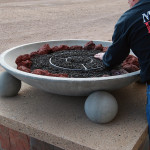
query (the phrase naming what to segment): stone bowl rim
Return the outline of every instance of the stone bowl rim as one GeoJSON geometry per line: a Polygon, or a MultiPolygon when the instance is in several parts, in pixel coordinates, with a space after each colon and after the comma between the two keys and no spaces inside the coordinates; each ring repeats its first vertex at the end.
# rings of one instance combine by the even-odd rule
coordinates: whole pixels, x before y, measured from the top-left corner
{"type": "Polygon", "coordinates": [[[81,82],[88,81],[99,81],[108,80],[125,78],[132,76],[138,76],[140,74],[140,70],[130,73],[120,75],[105,77],[100,77],[84,78],[73,78],[57,77],[48,76],[38,75],[34,74],[21,71],[16,68],[12,67],[6,63],[6,61],[4,59],[8,53],[16,49],[17,48],[19,48],[25,46],[37,44],[42,43],[49,42],[53,42],[53,41],[57,42],[70,41],[86,41],[84,42],[90,41],[97,42],[95,41],[100,42],[110,42],[111,44],[111,41],[95,40],[76,39],[65,39],[63,40],[54,40],[42,41],[30,43],[19,45],[15,47],[11,48],[7,50],[2,53],[1,52],[0,59],[0,65],[9,72],[9,71],[26,76],[26,77],[30,77],[38,79],[44,79],[66,81],[83,81],[81,82]]]}

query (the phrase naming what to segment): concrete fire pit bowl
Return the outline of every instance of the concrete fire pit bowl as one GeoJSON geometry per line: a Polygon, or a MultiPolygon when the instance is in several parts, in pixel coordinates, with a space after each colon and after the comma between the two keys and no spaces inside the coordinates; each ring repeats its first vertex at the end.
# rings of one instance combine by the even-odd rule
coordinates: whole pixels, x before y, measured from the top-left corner
{"type": "MultiPolygon", "coordinates": [[[[47,43],[48,44],[52,47],[53,46],[58,46],[64,44],[69,45],[67,46],[78,45],[84,46],[89,40],[60,40],[58,41],[47,41],[27,44],[15,47],[8,50],[7,50],[0,55],[0,63],[3,68],[9,73],[13,76],[22,81],[30,85],[51,93],[62,95],[75,96],[86,96],[96,91],[110,91],[122,88],[138,80],[140,71],[138,71],[126,74],[114,76],[104,77],[84,78],[72,78],[54,77],[38,75],[24,72],[16,69],[17,65],[16,67],[15,61],[16,59],[19,55],[28,54],[39,49],[41,46],[47,43]]],[[[108,46],[112,43],[111,42],[105,41],[92,41],[96,44],[101,44],[104,46],[108,46]]]]}
{"type": "MultiPolygon", "coordinates": [[[[36,51],[45,44],[49,44],[52,48],[53,46],[66,45],[71,46],[75,45],[79,45],[83,46],[90,40],[61,40],[57,41],[47,41],[35,43],[26,44],[12,48],[6,51],[0,55],[0,65],[7,71],[0,74],[0,96],[13,96],[17,95],[21,87],[21,81],[22,81],[30,85],[45,91],[56,94],[70,96],[88,96],[85,102],[84,109],[87,116],[90,120],[96,123],[107,123],[113,120],[116,115],[118,111],[118,105],[114,96],[105,91],[110,91],[122,88],[138,80],[140,71],[138,71],[121,75],[105,77],[81,78],[75,78],[55,77],[39,75],[29,73],[18,70],[15,62],[16,58],[20,55],[29,54],[34,51],[36,51]]],[[[96,45],[101,44],[105,47],[111,45],[111,42],[105,41],[93,41],[96,45]]]]}

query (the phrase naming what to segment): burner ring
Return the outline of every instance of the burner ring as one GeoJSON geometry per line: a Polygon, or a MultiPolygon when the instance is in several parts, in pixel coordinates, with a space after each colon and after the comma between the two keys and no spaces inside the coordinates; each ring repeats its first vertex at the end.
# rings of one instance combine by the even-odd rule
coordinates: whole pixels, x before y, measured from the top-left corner
{"type": "Polygon", "coordinates": [[[92,56],[86,57],[83,57],[83,58],[79,60],[78,59],[77,60],[78,56],[71,56],[73,57],[69,56],[66,58],[60,58],[60,60],[64,60],[65,62],[74,63],[78,64],[79,65],[83,67],[81,69],[75,68],[74,69],[70,68],[63,67],[59,66],[54,63],[52,62],[54,61],[52,61],[54,57],[55,57],[55,58],[60,56],[61,55],[56,55],[51,57],[50,56],[49,62],[51,66],[52,64],[52,66],[63,70],[76,71],[87,71],[99,69],[102,67],[92,68],[88,69],[84,64],[85,63],[92,63],[93,61],[93,60],[92,56]],[[84,59],[86,58],[87,60],[84,59]]]}

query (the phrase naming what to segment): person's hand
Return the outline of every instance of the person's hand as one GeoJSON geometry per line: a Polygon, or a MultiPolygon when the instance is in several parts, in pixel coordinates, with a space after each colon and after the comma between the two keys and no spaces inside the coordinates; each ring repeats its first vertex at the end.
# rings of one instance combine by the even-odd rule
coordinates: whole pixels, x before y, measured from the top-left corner
{"type": "Polygon", "coordinates": [[[103,57],[105,53],[98,53],[94,55],[94,57],[99,59],[102,60],[103,60],[103,57]]]}

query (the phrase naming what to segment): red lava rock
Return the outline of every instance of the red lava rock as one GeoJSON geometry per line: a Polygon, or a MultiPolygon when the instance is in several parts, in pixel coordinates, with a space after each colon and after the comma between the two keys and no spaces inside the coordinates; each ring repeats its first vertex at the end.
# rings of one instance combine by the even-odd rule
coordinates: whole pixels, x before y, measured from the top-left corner
{"type": "Polygon", "coordinates": [[[18,66],[17,69],[25,72],[31,73],[31,70],[28,68],[24,66],[18,66]]]}
{"type": "Polygon", "coordinates": [[[58,46],[54,46],[52,49],[52,53],[53,52],[59,51],[59,47],[58,46]]]}
{"type": "Polygon", "coordinates": [[[69,50],[69,46],[65,45],[60,45],[59,48],[60,52],[62,50],[69,50]]]}
{"type": "Polygon", "coordinates": [[[38,52],[31,52],[30,55],[30,57],[35,57],[33,56],[38,55],[38,52]]]}
{"type": "Polygon", "coordinates": [[[115,75],[119,75],[128,73],[126,70],[122,69],[117,69],[119,70],[114,69],[112,70],[111,71],[111,75],[114,76],[115,75]]]}
{"type": "Polygon", "coordinates": [[[44,45],[37,51],[39,55],[48,54],[52,52],[51,48],[50,48],[49,44],[46,44],[44,45]]]}
{"type": "Polygon", "coordinates": [[[30,68],[32,64],[32,61],[28,60],[24,61],[23,61],[19,63],[18,64],[18,68],[20,66],[24,66],[28,68],[30,68]]]}
{"type": "Polygon", "coordinates": [[[103,51],[103,47],[102,44],[97,45],[95,46],[95,50],[99,50],[103,51]]]}
{"type": "Polygon", "coordinates": [[[138,58],[132,55],[128,55],[128,56],[124,61],[122,64],[122,66],[126,65],[127,64],[132,64],[138,67],[139,68],[138,58]]]}
{"type": "Polygon", "coordinates": [[[17,65],[21,62],[23,61],[30,60],[30,55],[29,54],[26,54],[18,56],[15,62],[17,65]]]}
{"type": "Polygon", "coordinates": [[[124,69],[128,72],[130,73],[136,71],[140,70],[139,69],[136,65],[131,64],[127,64],[123,66],[123,70],[124,69]]]}
{"type": "Polygon", "coordinates": [[[72,46],[68,49],[73,50],[83,50],[83,47],[81,46],[75,45],[73,46],[72,46]]]}
{"type": "Polygon", "coordinates": [[[95,48],[95,43],[94,45],[93,41],[90,41],[86,43],[84,47],[85,50],[94,50],[95,48]]]}
{"type": "Polygon", "coordinates": [[[103,47],[103,50],[101,51],[106,52],[108,49],[108,47],[103,47]]]}
{"type": "Polygon", "coordinates": [[[30,73],[41,75],[48,75],[49,73],[47,70],[37,69],[34,70],[30,73]]]}
{"type": "Polygon", "coordinates": [[[69,46],[65,45],[61,45],[58,47],[59,46],[55,46],[52,48],[52,52],[54,52],[64,50],[69,50],[69,46]]]}

